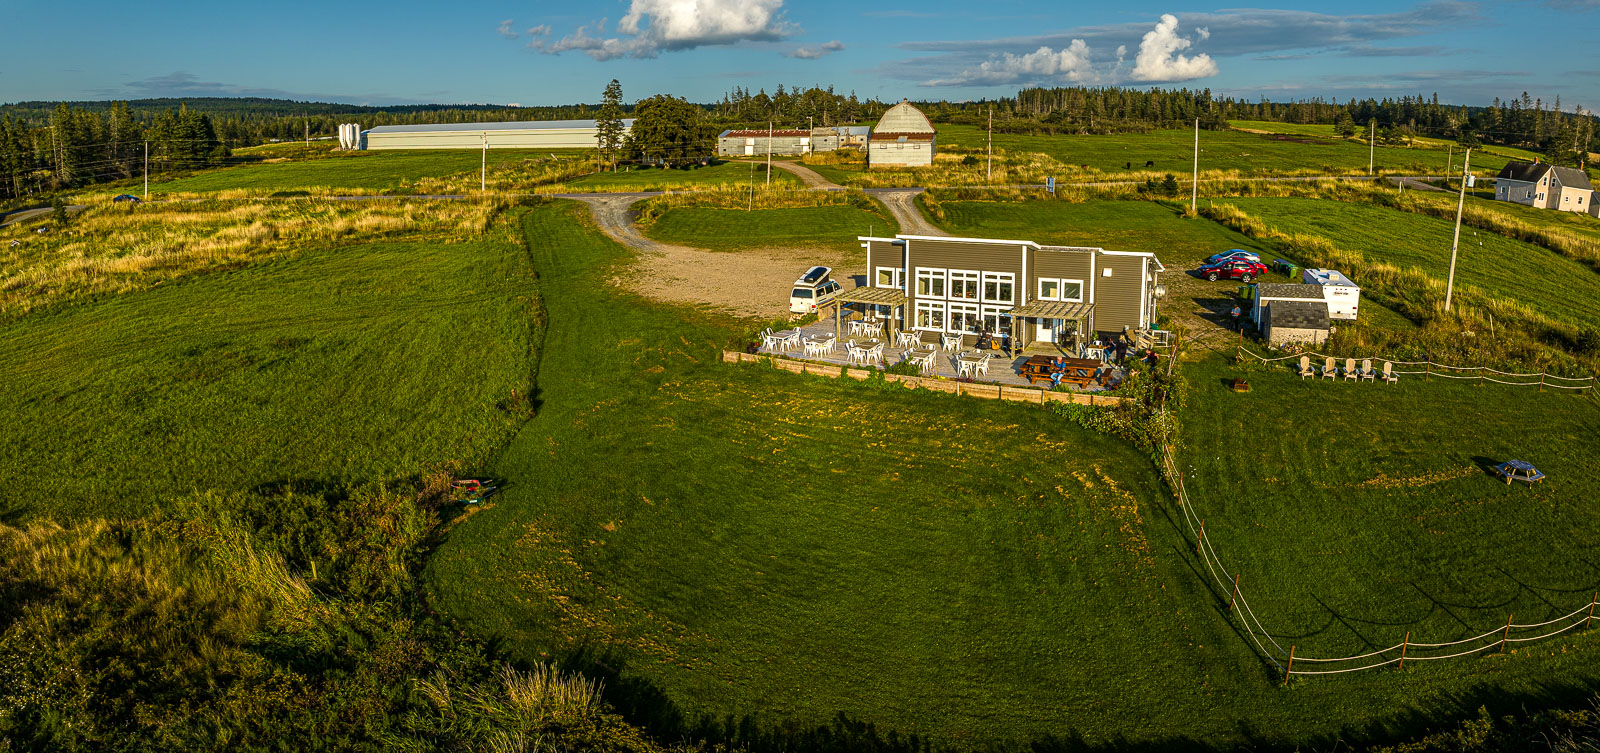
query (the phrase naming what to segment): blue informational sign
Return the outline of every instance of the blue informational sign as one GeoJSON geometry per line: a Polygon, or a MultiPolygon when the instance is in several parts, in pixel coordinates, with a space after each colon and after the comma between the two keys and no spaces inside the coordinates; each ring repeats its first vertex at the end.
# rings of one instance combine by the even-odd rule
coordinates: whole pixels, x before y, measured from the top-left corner
{"type": "Polygon", "coordinates": [[[1054,177],[1047,177],[1046,187],[1048,192],[1053,193],[1055,188],[1055,181],[1054,177]]]}

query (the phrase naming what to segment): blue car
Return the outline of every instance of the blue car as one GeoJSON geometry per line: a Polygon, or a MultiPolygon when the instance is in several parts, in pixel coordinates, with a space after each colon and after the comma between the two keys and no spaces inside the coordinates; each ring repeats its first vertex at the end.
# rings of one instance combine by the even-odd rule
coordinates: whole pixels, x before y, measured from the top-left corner
{"type": "Polygon", "coordinates": [[[138,197],[127,194],[123,194],[117,196],[112,199],[113,203],[119,203],[130,202],[137,203],[142,200],[138,197]]]}
{"type": "Polygon", "coordinates": [[[1205,260],[1205,264],[1209,265],[1228,260],[1241,259],[1259,263],[1260,259],[1259,254],[1241,249],[1233,249],[1226,252],[1215,254],[1209,257],[1205,260]]]}

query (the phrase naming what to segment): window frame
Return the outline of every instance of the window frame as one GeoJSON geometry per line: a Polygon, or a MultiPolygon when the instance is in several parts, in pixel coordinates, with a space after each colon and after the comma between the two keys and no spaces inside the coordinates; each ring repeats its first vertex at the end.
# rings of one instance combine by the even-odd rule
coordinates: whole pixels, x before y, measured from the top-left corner
{"type": "Polygon", "coordinates": [[[883,288],[887,287],[893,289],[904,290],[903,279],[903,268],[896,266],[879,266],[875,268],[874,287],[883,288]],[[892,284],[888,286],[881,284],[881,275],[886,271],[891,273],[892,284]]]}
{"type": "Polygon", "coordinates": [[[971,303],[952,301],[946,305],[946,319],[947,331],[951,333],[978,335],[981,330],[982,321],[980,304],[976,302],[971,303]],[[970,325],[970,329],[957,328],[958,315],[961,321],[970,325]]]}
{"type": "Polygon", "coordinates": [[[988,304],[1003,304],[1008,306],[1014,304],[1016,300],[1016,274],[1011,272],[982,272],[980,280],[980,302],[988,304]],[[1009,296],[1005,298],[993,297],[988,296],[990,283],[996,284],[996,293],[1000,292],[998,287],[1003,284],[1009,286],[1009,296]]]}
{"type": "Polygon", "coordinates": [[[920,331],[929,331],[944,332],[948,322],[946,302],[939,300],[928,300],[920,299],[915,302],[914,310],[915,314],[913,329],[920,331]],[[924,314],[936,314],[938,318],[936,323],[931,322],[925,323],[924,314]]]}
{"type": "Polygon", "coordinates": [[[940,268],[917,267],[915,270],[916,298],[944,299],[948,297],[949,286],[948,279],[948,270],[940,268]],[[926,278],[931,284],[937,281],[940,291],[923,293],[922,288],[922,282],[926,278]]]}
{"type": "Polygon", "coordinates": [[[989,317],[994,316],[995,320],[990,332],[997,336],[1010,337],[1012,333],[1012,320],[1011,313],[1013,309],[1009,306],[985,305],[980,306],[979,319],[982,324],[988,324],[989,317]]]}
{"type": "Polygon", "coordinates": [[[982,273],[978,270],[949,269],[947,273],[947,293],[946,298],[953,301],[969,301],[975,303],[981,301],[982,285],[982,273]],[[969,285],[972,292],[971,296],[963,295],[959,297],[956,293],[958,280],[965,284],[963,288],[969,285]]]}

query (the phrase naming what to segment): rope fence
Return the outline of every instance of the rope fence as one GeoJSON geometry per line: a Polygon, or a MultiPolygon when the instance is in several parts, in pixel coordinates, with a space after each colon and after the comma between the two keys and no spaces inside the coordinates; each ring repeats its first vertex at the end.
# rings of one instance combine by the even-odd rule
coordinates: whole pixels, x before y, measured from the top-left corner
{"type": "Polygon", "coordinates": [[[1536,623],[1515,623],[1513,615],[1508,615],[1504,625],[1475,636],[1441,643],[1413,642],[1409,631],[1400,643],[1358,655],[1335,657],[1300,656],[1295,645],[1284,648],[1251,609],[1238,574],[1231,575],[1206,536],[1206,521],[1197,515],[1170,447],[1163,447],[1162,456],[1189,533],[1195,539],[1195,551],[1220,593],[1228,593],[1227,608],[1230,614],[1238,617],[1246,634],[1262,656],[1281,673],[1285,684],[1293,676],[1333,675],[1370,670],[1392,665],[1402,669],[1407,661],[1429,661],[1458,658],[1494,649],[1504,650],[1507,645],[1549,639],[1577,628],[1593,626],[1600,599],[1600,591],[1593,594],[1589,602],[1562,616],[1536,623]],[[1326,668],[1306,669],[1305,664],[1326,668]]]}
{"type": "Polygon", "coordinates": [[[1502,371],[1483,366],[1455,366],[1430,361],[1406,361],[1368,356],[1360,357],[1343,357],[1309,351],[1278,357],[1269,357],[1254,352],[1240,344],[1236,347],[1240,361],[1247,355],[1264,364],[1297,359],[1304,357],[1325,363],[1330,358],[1337,364],[1345,360],[1368,361],[1379,364],[1386,363],[1391,364],[1391,373],[1398,375],[1421,375],[1426,380],[1436,377],[1444,379],[1475,380],[1479,383],[1488,382],[1511,386],[1537,386],[1541,392],[1545,388],[1572,390],[1594,389],[1597,376],[1569,377],[1551,374],[1547,371],[1522,373],[1502,371]],[[1537,377],[1537,381],[1510,381],[1487,376],[1491,374],[1512,379],[1531,380],[1537,377]],[[1402,366],[1423,366],[1423,370],[1392,368],[1402,366]],[[1475,372],[1467,375],[1447,372],[1475,372]]]}

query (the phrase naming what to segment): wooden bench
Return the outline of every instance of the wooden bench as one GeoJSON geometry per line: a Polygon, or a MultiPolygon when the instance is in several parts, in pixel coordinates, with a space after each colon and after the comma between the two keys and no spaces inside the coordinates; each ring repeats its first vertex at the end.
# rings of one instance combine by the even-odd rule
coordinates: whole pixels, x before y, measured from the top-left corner
{"type": "MultiPolygon", "coordinates": [[[[1101,365],[1099,361],[1088,359],[1069,359],[1063,359],[1064,366],[1060,382],[1083,387],[1087,387],[1094,382],[1096,372],[1101,365]]],[[[1055,382],[1054,375],[1056,371],[1054,364],[1055,359],[1049,356],[1032,356],[1020,366],[1018,373],[1032,384],[1043,382],[1055,382]]]]}

